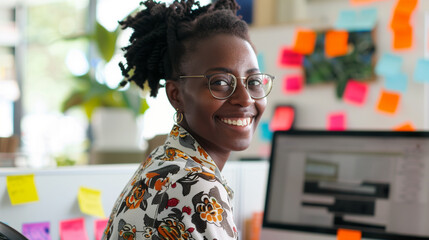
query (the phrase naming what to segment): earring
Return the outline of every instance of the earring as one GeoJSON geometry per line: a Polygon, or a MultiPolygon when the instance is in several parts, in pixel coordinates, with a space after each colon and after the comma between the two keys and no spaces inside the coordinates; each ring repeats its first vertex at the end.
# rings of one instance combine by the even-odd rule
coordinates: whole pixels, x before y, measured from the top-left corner
{"type": "Polygon", "coordinates": [[[179,109],[176,109],[176,111],[173,116],[174,121],[176,124],[180,124],[182,122],[183,118],[183,113],[179,112],[179,109]]]}

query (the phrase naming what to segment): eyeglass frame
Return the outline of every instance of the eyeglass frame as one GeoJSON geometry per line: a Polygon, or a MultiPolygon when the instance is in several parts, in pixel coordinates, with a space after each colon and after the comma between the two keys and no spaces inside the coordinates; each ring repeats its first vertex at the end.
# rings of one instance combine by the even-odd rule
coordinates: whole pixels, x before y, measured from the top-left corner
{"type": "Polygon", "coordinates": [[[247,91],[250,97],[255,100],[262,99],[268,96],[272,89],[272,84],[275,78],[275,77],[269,74],[263,73],[257,73],[251,74],[246,77],[236,77],[234,74],[226,72],[221,72],[219,73],[215,73],[207,75],[183,75],[179,76],[179,79],[190,78],[206,78],[208,83],[208,88],[212,96],[216,99],[223,100],[227,99],[233,95],[236,89],[237,85],[238,79],[241,79],[244,84],[247,91]],[[211,77],[218,74],[226,74],[230,76],[232,76],[235,81],[232,92],[226,97],[221,98],[214,95],[210,87],[210,77],[211,77]],[[248,88],[248,83],[247,79],[252,76],[254,76],[255,75],[266,75],[270,77],[271,81],[271,85],[269,90],[265,95],[265,96],[257,98],[252,96],[249,91],[248,88]]]}

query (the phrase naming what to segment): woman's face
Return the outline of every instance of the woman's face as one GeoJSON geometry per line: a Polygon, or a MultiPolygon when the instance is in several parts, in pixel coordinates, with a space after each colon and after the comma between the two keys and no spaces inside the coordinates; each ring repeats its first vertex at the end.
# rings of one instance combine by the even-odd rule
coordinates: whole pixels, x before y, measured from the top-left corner
{"type": "MultiPolygon", "coordinates": [[[[242,81],[238,79],[237,86],[234,93],[227,99],[223,100],[216,99],[211,95],[206,78],[186,78],[181,80],[179,90],[182,100],[182,107],[180,110],[184,113],[184,118],[181,125],[189,131],[203,147],[208,153],[214,153],[244,150],[249,146],[254,132],[266,106],[266,99],[255,100],[250,97],[242,81]],[[237,121],[241,120],[242,125],[238,126],[237,121]]],[[[246,77],[251,74],[259,72],[257,58],[253,49],[248,42],[240,38],[231,35],[219,34],[198,42],[193,48],[193,51],[187,54],[182,61],[181,69],[183,75],[209,75],[214,73],[227,72],[232,74],[237,77],[246,77]]]]}

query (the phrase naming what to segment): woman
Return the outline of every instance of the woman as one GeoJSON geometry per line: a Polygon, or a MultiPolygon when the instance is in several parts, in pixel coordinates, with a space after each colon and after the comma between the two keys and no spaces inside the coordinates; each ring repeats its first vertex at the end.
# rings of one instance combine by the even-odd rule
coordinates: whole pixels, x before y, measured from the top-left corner
{"type": "Polygon", "coordinates": [[[176,123],[163,145],[154,150],[136,172],[119,197],[112,211],[104,239],[237,239],[238,233],[233,220],[232,205],[233,192],[227,185],[220,172],[232,151],[245,150],[249,145],[257,125],[266,106],[266,97],[271,89],[273,77],[269,75],[260,73],[255,52],[249,40],[247,24],[235,15],[239,7],[234,0],[221,0],[209,5],[200,7],[198,2],[182,0],[169,6],[151,1],[144,2],[145,9],[121,23],[123,27],[135,29],[125,50],[126,66],[121,64],[122,72],[128,81],[133,81],[142,88],[147,80],[151,90],[151,96],[156,97],[162,79],[166,79],[165,88],[170,102],[177,111],[175,115],[176,123]]]}

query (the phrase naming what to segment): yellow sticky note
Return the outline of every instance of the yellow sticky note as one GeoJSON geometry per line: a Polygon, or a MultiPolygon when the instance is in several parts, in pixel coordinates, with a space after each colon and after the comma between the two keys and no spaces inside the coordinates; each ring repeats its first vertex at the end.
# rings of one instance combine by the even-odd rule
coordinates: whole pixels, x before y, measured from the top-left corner
{"type": "Polygon", "coordinates": [[[12,205],[21,204],[38,201],[39,199],[34,179],[34,174],[27,175],[21,175],[7,176],[6,181],[7,189],[11,203],[12,205]]]}
{"type": "Polygon", "coordinates": [[[103,218],[105,217],[101,199],[101,191],[84,187],[80,187],[79,190],[78,195],[78,199],[79,205],[81,212],[86,214],[103,218]]]}

